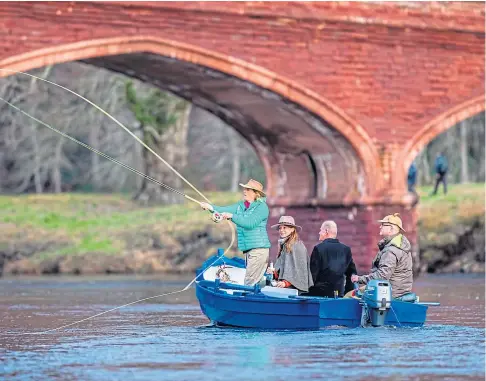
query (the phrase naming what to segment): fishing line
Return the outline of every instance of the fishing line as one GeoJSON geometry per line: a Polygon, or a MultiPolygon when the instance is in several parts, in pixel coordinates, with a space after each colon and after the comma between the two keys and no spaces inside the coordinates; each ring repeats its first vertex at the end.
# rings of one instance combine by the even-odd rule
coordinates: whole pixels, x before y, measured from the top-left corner
{"type": "Polygon", "coordinates": [[[16,106],[8,101],[1,97],[0,96],[0,100],[4,102],[11,107],[18,111],[37,122],[68,139],[80,145],[117,164],[137,174],[158,185],[178,194],[186,198],[199,204],[202,204],[198,201],[180,191],[169,186],[151,177],[136,169],[125,164],[98,150],[55,128],[31,115],[16,106]]]}
{"type": "MultiPolygon", "coordinates": [[[[202,204],[193,198],[133,168],[86,144],[55,128],[29,114],[6,100],[0,97],[6,104],[53,131],[115,163],[171,191],[181,195],[188,199],[200,205],[202,204]]],[[[164,296],[172,295],[186,291],[197,279],[200,276],[230,250],[234,243],[235,239],[235,229],[233,225],[230,221],[226,221],[230,227],[232,237],[230,244],[225,251],[212,262],[204,271],[199,274],[181,290],[153,296],[134,301],[91,316],[81,320],[59,327],[40,332],[20,333],[22,335],[44,334],[72,326],[124,307],[144,301],[164,296]]],[[[210,204],[210,201],[195,187],[188,181],[166,161],[162,158],[119,121],[106,111],[86,98],[75,92],[65,87],[53,82],[27,73],[4,69],[0,69],[0,71],[5,71],[18,74],[23,74],[51,84],[61,88],[77,96],[93,106],[114,121],[173,171],[178,176],[210,204]]]]}
{"type": "Polygon", "coordinates": [[[176,294],[181,293],[188,290],[192,284],[212,266],[221,256],[218,256],[204,271],[199,274],[187,285],[183,289],[166,293],[145,298],[138,300],[119,306],[113,308],[102,312],[74,322],[58,327],[44,331],[36,332],[12,333],[8,334],[23,335],[35,335],[44,334],[63,329],[95,318],[113,311],[144,301],[157,298],[176,294]]]}
{"type": "MultiPolygon", "coordinates": [[[[180,293],[186,290],[186,287],[184,289],[155,296],[149,297],[132,302],[111,309],[91,316],[81,320],[68,324],[55,328],[44,331],[38,332],[32,332],[20,333],[20,335],[35,335],[44,334],[55,331],[63,329],[89,320],[93,319],[102,315],[127,306],[143,301],[156,298],[175,294],[180,293]]],[[[15,335],[19,335],[19,333],[15,333],[15,335]]]]}
{"type": "Polygon", "coordinates": [[[34,75],[28,73],[6,69],[0,69],[0,71],[8,72],[18,74],[22,74],[40,80],[58,87],[71,93],[85,101],[100,111],[107,116],[127,132],[135,139],[160,160],[165,164],[179,177],[197,193],[205,200],[209,203],[210,201],[194,186],[187,180],[175,169],[165,160],[161,157],[130,130],[114,117],[102,108],[83,96],[72,90],[56,83],[34,75]]]}

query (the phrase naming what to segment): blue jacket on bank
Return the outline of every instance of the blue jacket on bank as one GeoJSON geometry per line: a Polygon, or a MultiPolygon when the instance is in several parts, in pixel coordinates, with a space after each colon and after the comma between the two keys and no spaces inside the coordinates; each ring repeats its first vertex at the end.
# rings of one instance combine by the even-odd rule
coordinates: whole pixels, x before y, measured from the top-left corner
{"type": "Polygon", "coordinates": [[[446,157],[442,155],[441,155],[437,157],[435,161],[435,167],[436,173],[446,173],[448,169],[448,163],[446,157]]]}

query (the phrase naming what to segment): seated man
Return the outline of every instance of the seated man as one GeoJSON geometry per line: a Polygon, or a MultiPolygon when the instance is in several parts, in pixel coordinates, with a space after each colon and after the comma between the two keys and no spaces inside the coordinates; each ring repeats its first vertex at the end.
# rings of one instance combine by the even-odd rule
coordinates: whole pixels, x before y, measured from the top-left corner
{"type": "Polygon", "coordinates": [[[336,290],[339,297],[343,297],[345,286],[345,277],[349,278],[351,275],[356,274],[356,268],[352,256],[351,249],[347,246],[339,242],[337,238],[337,224],[333,221],[325,221],[320,228],[319,237],[322,242],[315,246],[311,255],[310,264],[310,268],[313,278],[314,286],[309,289],[308,295],[313,296],[333,297],[336,290]]]}
{"type": "Polygon", "coordinates": [[[402,221],[397,212],[380,220],[380,235],[384,237],[378,244],[379,250],[373,261],[370,274],[361,276],[353,275],[351,278],[352,282],[358,282],[365,285],[372,279],[379,279],[388,280],[392,287],[392,297],[397,298],[412,291],[413,279],[413,270],[411,250],[411,245],[407,238],[401,233],[405,232],[402,226],[402,221]]]}

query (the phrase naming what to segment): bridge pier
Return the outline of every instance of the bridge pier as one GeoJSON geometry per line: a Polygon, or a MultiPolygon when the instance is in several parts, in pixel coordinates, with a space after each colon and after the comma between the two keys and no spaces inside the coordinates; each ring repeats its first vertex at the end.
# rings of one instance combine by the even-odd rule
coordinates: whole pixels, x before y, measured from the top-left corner
{"type": "MultiPolygon", "coordinates": [[[[375,205],[339,206],[313,206],[291,207],[271,206],[269,226],[276,224],[281,215],[291,215],[296,219],[296,223],[303,228],[300,235],[310,254],[314,245],[318,243],[318,233],[323,220],[334,220],[338,226],[338,239],[343,243],[351,247],[355,263],[360,274],[369,272],[372,261],[377,252],[377,244],[380,239],[378,220],[389,214],[400,213],[406,231],[406,235],[412,245],[412,253],[414,261],[414,269],[416,270],[420,267],[418,252],[417,215],[415,207],[407,207],[403,205],[375,205]]],[[[269,229],[269,233],[272,244],[270,258],[275,259],[277,252],[276,244],[278,237],[277,231],[269,229]]]]}

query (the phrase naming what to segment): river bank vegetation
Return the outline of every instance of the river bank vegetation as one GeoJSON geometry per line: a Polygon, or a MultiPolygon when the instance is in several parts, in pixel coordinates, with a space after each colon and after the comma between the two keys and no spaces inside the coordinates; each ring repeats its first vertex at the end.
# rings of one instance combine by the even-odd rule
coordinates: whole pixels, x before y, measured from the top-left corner
{"type": "MultiPolygon", "coordinates": [[[[59,135],[2,103],[0,110],[0,269],[4,274],[81,273],[138,273],[191,271],[218,247],[226,247],[230,240],[228,227],[214,224],[195,204],[184,204],[184,198],[148,181],[59,135]]],[[[238,199],[238,183],[253,178],[265,183],[264,170],[252,146],[231,127],[215,116],[179,98],[132,78],[78,62],[72,62],[33,70],[32,74],[74,90],[105,109],[217,203],[225,204],[238,199]]],[[[484,112],[463,121],[434,139],[416,158],[418,191],[421,197],[418,208],[422,271],[484,271],[484,191],[485,169],[484,151],[485,129],[484,112]],[[449,161],[448,181],[452,184],[448,195],[429,196],[434,179],[434,158],[441,151],[449,161]]],[[[59,88],[27,76],[13,75],[2,79],[1,96],[35,117],[130,166],[176,189],[187,189],[181,180],[121,128],[89,104],[59,88]]]]}
{"type": "MultiPolygon", "coordinates": [[[[189,203],[152,207],[141,206],[128,195],[118,194],[85,194],[67,193],[58,195],[34,195],[0,196],[0,225],[3,233],[0,242],[0,261],[4,274],[46,274],[57,273],[80,274],[105,273],[155,273],[192,271],[219,247],[226,247],[230,241],[230,229],[223,224],[213,224],[207,212],[203,212],[195,203],[189,203]]],[[[480,184],[452,185],[448,195],[429,196],[430,187],[418,188],[421,198],[418,208],[422,270],[431,272],[484,271],[484,185],[480,184]]],[[[239,198],[238,194],[226,192],[212,192],[207,195],[213,202],[221,204],[233,202],[239,198]]]]}

